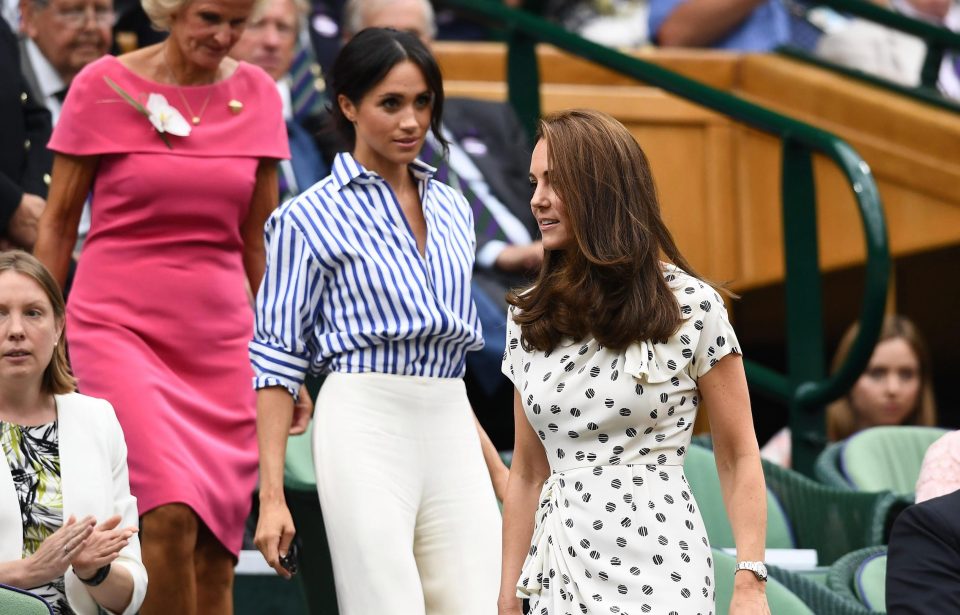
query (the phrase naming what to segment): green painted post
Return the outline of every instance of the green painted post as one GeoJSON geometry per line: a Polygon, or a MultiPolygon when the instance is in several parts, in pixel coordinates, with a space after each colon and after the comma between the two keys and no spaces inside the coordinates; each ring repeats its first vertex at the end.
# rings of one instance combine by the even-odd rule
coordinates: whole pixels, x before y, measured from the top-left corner
{"type": "MultiPolygon", "coordinates": [[[[782,179],[783,229],[785,249],[787,325],[787,377],[794,390],[804,383],[820,381],[825,376],[820,273],[818,263],[818,246],[816,220],[816,200],[811,151],[787,134],[783,141],[782,179]]],[[[792,462],[795,469],[810,476],[817,455],[825,442],[825,424],[823,406],[804,406],[795,395],[790,398],[790,426],[792,434],[792,462]]]]}
{"type": "Polygon", "coordinates": [[[928,43],[927,48],[927,52],[922,66],[920,78],[921,82],[921,86],[936,90],[937,84],[939,80],[939,76],[944,50],[942,46],[934,43],[928,43]]]}
{"type": "Polygon", "coordinates": [[[513,107],[532,142],[541,113],[540,108],[540,80],[536,52],[536,40],[511,26],[508,36],[507,75],[509,101],[513,107]]]}

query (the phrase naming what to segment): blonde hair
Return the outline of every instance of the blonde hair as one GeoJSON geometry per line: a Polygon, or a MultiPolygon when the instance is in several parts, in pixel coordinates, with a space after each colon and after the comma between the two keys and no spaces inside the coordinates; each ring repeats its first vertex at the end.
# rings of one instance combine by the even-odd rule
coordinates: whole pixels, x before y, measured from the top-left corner
{"type": "MultiPolygon", "coordinates": [[[[894,339],[903,339],[910,347],[917,359],[919,367],[920,386],[916,406],[904,421],[904,425],[935,426],[937,418],[936,404],[933,392],[930,358],[926,343],[912,321],[901,315],[886,315],[882,325],[878,343],[894,339]]],[[[857,431],[857,415],[848,392],[845,396],[829,405],[827,409],[827,440],[834,441],[845,439],[857,431]]],[[[859,323],[854,323],[845,333],[840,342],[832,364],[832,371],[836,372],[849,353],[859,330],[859,323]]]]}
{"type": "Polygon", "coordinates": [[[55,319],[61,327],[61,333],[51,359],[42,376],[41,391],[48,394],[66,394],[76,390],[76,381],[70,368],[65,349],[65,302],[59,286],[50,273],[39,260],[30,254],[21,250],[12,250],[0,253],[0,273],[12,271],[31,278],[42,288],[52,306],[55,319]]]}
{"type": "MultiPolygon", "coordinates": [[[[150,20],[154,28],[161,31],[169,31],[172,21],[173,15],[187,6],[193,0],[141,0],[141,4],[144,11],[150,20]]],[[[254,0],[254,4],[249,18],[253,19],[261,14],[265,8],[268,0],[254,0]]]]}

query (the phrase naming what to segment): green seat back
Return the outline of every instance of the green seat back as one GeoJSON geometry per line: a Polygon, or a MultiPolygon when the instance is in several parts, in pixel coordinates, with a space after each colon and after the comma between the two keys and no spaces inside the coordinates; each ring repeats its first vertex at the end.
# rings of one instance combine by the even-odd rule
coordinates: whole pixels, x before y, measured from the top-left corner
{"type": "Polygon", "coordinates": [[[284,484],[286,488],[301,491],[316,492],[316,479],[312,455],[312,431],[314,423],[311,421],[305,433],[297,436],[290,436],[287,441],[287,445],[284,472],[284,484]]]}
{"type": "Polygon", "coordinates": [[[887,558],[886,554],[876,554],[867,558],[861,565],[857,571],[855,579],[855,591],[861,602],[872,611],[886,612],[885,599],[887,558]]]}
{"type": "MultiPolygon", "coordinates": [[[[691,445],[686,451],[684,471],[705,523],[709,540],[712,546],[719,548],[735,546],[732,529],[727,516],[714,457],[711,451],[696,445],[691,445]]],[[[776,496],[768,489],[767,494],[767,528],[766,547],[771,548],[795,548],[789,520],[776,496]]]]}
{"type": "MultiPolygon", "coordinates": [[[[714,549],[713,552],[717,615],[728,615],[730,601],[732,597],[735,566],[736,562],[735,557],[714,549]]],[[[767,583],[766,594],[771,613],[777,615],[814,615],[814,613],[800,598],[774,579],[770,578],[767,583]]],[[[752,574],[745,572],[741,574],[752,574]]]]}
{"type": "Polygon", "coordinates": [[[21,615],[52,615],[52,610],[49,604],[40,597],[32,593],[5,585],[0,584],[0,613],[7,613],[21,615]]]}
{"type": "Polygon", "coordinates": [[[913,494],[923,458],[929,445],[946,433],[946,430],[930,427],[906,426],[886,426],[872,428],[856,433],[847,440],[841,451],[841,467],[845,475],[858,491],[877,491],[888,490],[900,495],[913,494]]]}
{"type": "Polygon", "coordinates": [[[885,612],[885,583],[887,546],[873,546],[848,553],[832,564],[827,577],[827,586],[836,593],[867,608],[872,612],[885,612]]]}
{"type": "Polygon", "coordinates": [[[840,455],[844,442],[835,442],[827,445],[824,449],[817,457],[815,462],[814,473],[817,480],[823,484],[842,489],[848,490],[852,490],[853,487],[848,479],[844,475],[840,467],[840,455]]]}

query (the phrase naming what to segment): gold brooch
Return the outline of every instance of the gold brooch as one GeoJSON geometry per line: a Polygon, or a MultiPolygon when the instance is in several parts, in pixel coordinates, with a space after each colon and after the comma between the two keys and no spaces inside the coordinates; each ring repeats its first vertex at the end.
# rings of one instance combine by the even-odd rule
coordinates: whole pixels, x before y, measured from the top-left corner
{"type": "Polygon", "coordinates": [[[234,115],[238,114],[242,111],[243,107],[243,103],[235,99],[231,99],[227,104],[227,105],[230,110],[234,115]]]}

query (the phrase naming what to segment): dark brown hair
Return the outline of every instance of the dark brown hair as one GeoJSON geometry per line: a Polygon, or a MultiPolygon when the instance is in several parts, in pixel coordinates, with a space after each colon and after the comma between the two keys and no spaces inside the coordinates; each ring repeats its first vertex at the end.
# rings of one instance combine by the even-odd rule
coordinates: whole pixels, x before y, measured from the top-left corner
{"type": "Polygon", "coordinates": [[[622,349],[639,340],[664,341],[676,331],[680,323],[679,304],[664,279],[660,257],[664,257],[691,275],[697,275],[682,256],[661,216],[655,185],[647,158],[632,134],[612,116],[594,110],[576,109],[551,114],[540,121],[537,138],[547,143],[550,180],[567,213],[576,247],[565,251],[546,251],[538,279],[527,289],[510,292],[506,300],[521,310],[514,316],[521,329],[524,348],[550,351],[566,336],[578,340],[591,336],[611,349],[622,349]]]}
{"type": "Polygon", "coordinates": [[[76,390],[76,381],[72,374],[67,358],[65,346],[65,302],[59,286],[47,269],[33,256],[21,250],[12,250],[0,253],[0,273],[12,271],[31,278],[41,287],[51,304],[56,322],[62,327],[61,333],[51,359],[42,376],[41,391],[48,394],[66,394],[76,390]]]}
{"type": "MultiPolygon", "coordinates": [[[[925,341],[914,323],[905,316],[887,314],[882,324],[878,343],[895,339],[903,339],[913,351],[919,366],[920,387],[916,404],[904,421],[903,425],[935,426],[937,419],[936,403],[933,391],[930,356],[925,341]]],[[[857,431],[857,413],[851,402],[849,393],[827,407],[827,440],[834,441],[845,439],[857,431]]],[[[859,330],[859,323],[855,323],[847,329],[838,346],[831,369],[835,373],[848,355],[859,330]]]]}

